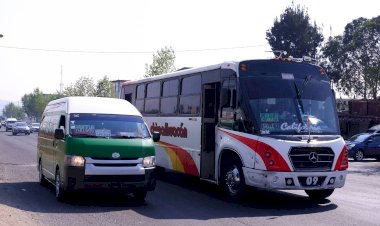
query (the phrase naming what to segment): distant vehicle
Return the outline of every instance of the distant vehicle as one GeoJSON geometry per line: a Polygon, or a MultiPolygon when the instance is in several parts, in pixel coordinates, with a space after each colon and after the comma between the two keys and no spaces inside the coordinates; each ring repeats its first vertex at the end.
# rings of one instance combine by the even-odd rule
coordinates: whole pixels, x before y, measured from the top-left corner
{"type": "Polygon", "coordinates": [[[16,118],[8,118],[6,121],[6,131],[12,131],[13,126],[17,120],[16,118]]]}
{"type": "Polygon", "coordinates": [[[366,131],[368,133],[380,133],[380,125],[377,125],[373,126],[366,131]]]}
{"type": "Polygon", "coordinates": [[[30,127],[30,131],[31,133],[35,132],[39,132],[40,124],[41,123],[30,123],[32,124],[28,127],[30,127]]]}
{"type": "Polygon", "coordinates": [[[47,105],[44,111],[38,136],[37,156],[40,185],[44,185],[49,181],[55,185],[55,195],[58,201],[63,200],[70,191],[90,189],[111,190],[126,193],[132,193],[136,200],[144,200],[148,191],[154,190],[156,185],[155,170],[155,149],[153,141],[159,141],[159,133],[153,134],[153,139],[139,111],[127,101],[113,98],[89,97],[67,97],[52,101],[47,105]]]}
{"type": "Polygon", "coordinates": [[[18,121],[20,122],[15,122],[12,128],[12,134],[15,135],[19,134],[20,133],[25,133],[23,134],[28,135],[30,134],[30,130],[26,122],[24,122],[18,121]]]}
{"type": "Polygon", "coordinates": [[[366,133],[363,133],[355,135],[348,140],[346,144],[348,149],[348,156],[354,158],[355,161],[361,161],[365,158],[375,158],[380,161],[380,134],[366,133]]]}

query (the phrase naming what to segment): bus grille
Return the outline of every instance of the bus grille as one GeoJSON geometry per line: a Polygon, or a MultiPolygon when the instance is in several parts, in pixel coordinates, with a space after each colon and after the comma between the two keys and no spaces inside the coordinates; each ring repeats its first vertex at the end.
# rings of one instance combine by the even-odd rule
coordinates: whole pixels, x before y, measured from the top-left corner
{"type": "Polygon", "coordinates": [[[331,170],[334,159],[334,153],[331,148],[323,147],[292,147],[289,153],[289,157],[295,171],[327,171],[331,170]]]}

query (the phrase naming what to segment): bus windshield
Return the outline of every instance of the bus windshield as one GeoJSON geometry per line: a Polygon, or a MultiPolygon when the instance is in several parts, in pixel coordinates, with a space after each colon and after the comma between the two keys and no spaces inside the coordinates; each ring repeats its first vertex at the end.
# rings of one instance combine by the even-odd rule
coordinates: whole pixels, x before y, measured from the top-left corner
{"type": "Polygon", "coordinates": [[[304,73],[306,74],[296,74],[275,72],[271,72],[260,75],[252,76],[244,76],[240,78],[241,90],[248,102],[249,110],[258,130],[262,134],[290,135],[293,134],[315,134],[332,135],[339,134],[337,115],[336,113],[334,97],[327,80],[319,79],[320,74],[304,73]]]}
{"type": "Polygon", "coordinates": [[[142,138],[150,138],[149,132],[142,118],[138,116],[119,115],[105,114],[77,114],[73,113],[75,114],[70,114],[70,122],[69,129],[71,137],[101,138],[129,139],[142,138]]]}

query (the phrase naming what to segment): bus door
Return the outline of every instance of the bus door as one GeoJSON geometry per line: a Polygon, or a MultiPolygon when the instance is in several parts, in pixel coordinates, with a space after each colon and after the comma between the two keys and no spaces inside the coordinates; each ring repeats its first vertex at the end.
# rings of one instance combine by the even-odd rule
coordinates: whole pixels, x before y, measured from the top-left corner
{"type": "Polygon", "coordinates": [[[211,180],[215,180],[215,127],[218,120],[218,116],[217,112],[219,101],[219,96],[220,88],[219,83],[210,83],[203,85],[202,96],[202,131],[202,135],[201,162],[200,166],[201,178],[211,180]]]}

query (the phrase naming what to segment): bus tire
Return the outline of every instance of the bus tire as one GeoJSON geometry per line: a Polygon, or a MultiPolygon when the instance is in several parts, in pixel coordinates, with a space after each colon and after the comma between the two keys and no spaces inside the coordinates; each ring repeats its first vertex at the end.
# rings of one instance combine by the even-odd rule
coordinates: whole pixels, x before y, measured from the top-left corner
{"type": "Polygon", "coordinates": [[[243,198],[244,197],[246,192],[244,175],[242,169],[242,165],[241,161],[235,158],[230,158],[232,159],[227,159],[223,162],[222,166],[221,183],[224,193],[228,201],[235,202],[240,202],[243,198]]]}
{"type": "Polygon", "coordinates": [[[62,187],[61,179],[60,174],[59,168],[58,170],[57,168],[55,175],[55,196],[57,200],[57,201],[62,202],[64,201],[66,197],[66,193],[62,187]]]}
{"type": "Polygon", "coordinates": [[[48,182],[44,175],[43,174],[41,160],[39,162],[39,181],[40,185],[45,187],[46,185],[47,187],[48,182]]]}
{"type": "Polygon", "coordinates": [[[308,195],[310,199],[315,200],[322,200],[330,196],[334,191],[334,189],[323,189],[319,190],[305,190],[306,194],[308,195]]]}

